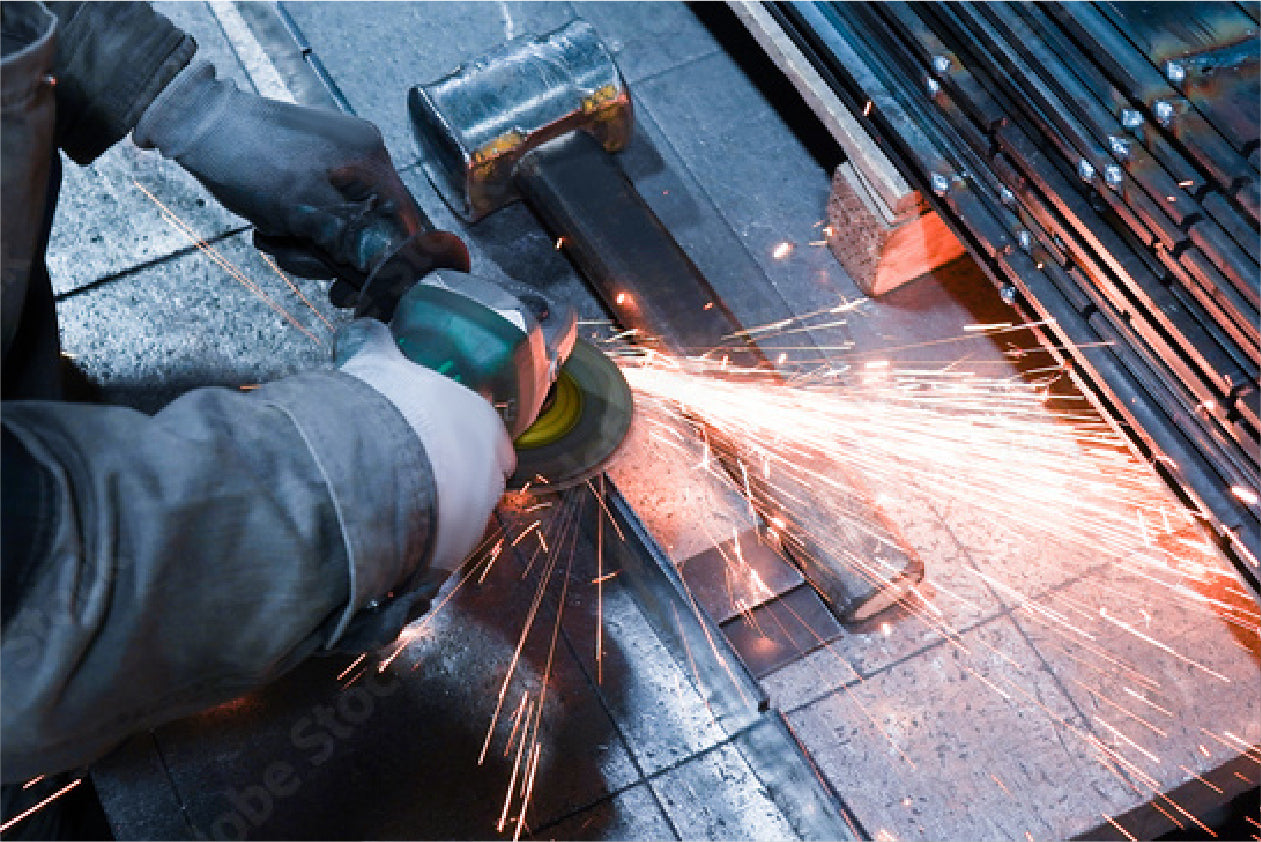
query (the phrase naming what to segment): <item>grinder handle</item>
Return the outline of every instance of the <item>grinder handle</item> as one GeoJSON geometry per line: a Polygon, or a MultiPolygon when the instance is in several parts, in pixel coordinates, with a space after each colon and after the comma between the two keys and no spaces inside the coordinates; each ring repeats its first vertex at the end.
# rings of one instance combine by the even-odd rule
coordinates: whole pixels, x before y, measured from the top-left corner
{"type": "Polygon", "coordinates": [[[524,154],[513,173],[518,191],[553,233],[563,238],[564,247],[597,295],[624,328],[641,330],[641,340],[656,336],[662,349],[675,354],[697,355],[720,348],[733,365],[754,367],[765,360],[748,342],[731,338],[740,328],[699,270],[633,186],[611,155],[585,131],[573,131],[547,142],[524,154]]]}

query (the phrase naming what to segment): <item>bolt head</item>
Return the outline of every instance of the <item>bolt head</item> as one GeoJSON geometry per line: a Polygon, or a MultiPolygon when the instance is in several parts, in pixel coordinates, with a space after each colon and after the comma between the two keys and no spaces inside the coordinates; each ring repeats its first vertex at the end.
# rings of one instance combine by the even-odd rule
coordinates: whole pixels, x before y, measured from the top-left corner
{"type": "Polygon", "coordinates": [[[936,73],[943,75],[949,71],[951,66],[951,59],[943,55],[935,55],[932,59],[932,66],[936,73]]]}
{"type": "Polygon", "coordinates": [[[1130,141],[1126,139],[1114,136],[1109,136],[1108,141],[1109,149],[1114,156],[1122,160],[1129,160],[1132,154],[1132,145],[1130,141]]]}
{"type": "Polygon", "coordinates": [[[1165,67],[1165,75],[1168,81],[1175,84],[1183,82],[1186,78],[1186,68],[1181,62],[1171,60],[1166,62],[1165,67]]]}
{"type": "Polygon", "coordinates": [[[1080,178],[1086,182],[1090,182],[1094,177],[1096,172],[1094,167],[1086,158],[1081,158],[1077,165],[1077,171],[1080,178]]]}
{"type": "Polygon", "coordinates": [[[1012,305],[1017,301],[1017,290],[1015,286],[1010,284],[1004,284],[999,291],[1000,297],[1005,304],[1012,305]]]}
{"type": "Polygon", "coordinates": [[[1105,166],[1104,175],[1104,180],[1109,187],[1115,190],[1119,189],[1124,180],[1124,171],[1120,166],[1113,164],[1105,166]]]}
{"type": "Polygon", "coordinates": [[[1160,100],[1153,103],[1153,112],[1157,119],[1163,124],[1167,123],[1172,120],[1175,115],[1175,110],[1173,104],[1164,100],[1160,100]]]}
{"type": "Polygon", "coordinates": [[[1001,202],[1004,206],[1011,207],[1015,205],[1016,198],[1013,192],[1005,186],[1000,189],[999,197],[1001,202]]]}
{"type": "Polygon", "coordinates": [[[930,97],[934,97],[941,91],[941,84],[934,78],[928,77],[925,82],[925,87],[927,92],[930,97]]]}
{"type": "Polygon", "coordinates": [[[1027,252],[1032,248],[1032,237],[1029,231],[1025,229],[1022,229],[1017,232],[1017,241],[1021,249],[1027,252]]]}
{"type": "Polygon", "coordinates": [[[933,173],[930,178],[930,183],[932,188],[937,195],[944,195],[949,189],[950,185],[950,181],[948,177],[939,173],[933,173]]]}
{"type": "Polygon", "coordinates": [[[1123,108],[1120,113],[1120,119],[1123,126],[1128,129],[1132,130],[1141,127],[1144,121],[1142,113],[1135,109],[1123,108]]]}

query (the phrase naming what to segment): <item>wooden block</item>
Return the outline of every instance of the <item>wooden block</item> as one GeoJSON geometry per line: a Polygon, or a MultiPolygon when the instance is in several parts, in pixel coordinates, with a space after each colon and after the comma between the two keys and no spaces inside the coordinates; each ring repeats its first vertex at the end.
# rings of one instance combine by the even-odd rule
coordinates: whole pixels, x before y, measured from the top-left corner
{"type": "Polygon", "coordinates": [[[828,246],[862,291],[868,296],[879,296],[940,267],[964,254],[964,247],[940,218],[921,198],[910,208],[889,221],[867,200],[867,193],[851,166],[842,163],[833,176],[831,196],[826,209],[828,246]]]}
{"type": "Polygon", "coordinates": [[[911,187],[865,128],[866,114],[852,114],[764,6],[754,0],[731,0],[728,4],[776,65],[793,84],[842,149],[847,159],[836,171],[827,211],[829,247],[866,295],[877,296],[906,283],[962,255],[965,250],[937,214],[930,210],[919,193],[911,187]]]}

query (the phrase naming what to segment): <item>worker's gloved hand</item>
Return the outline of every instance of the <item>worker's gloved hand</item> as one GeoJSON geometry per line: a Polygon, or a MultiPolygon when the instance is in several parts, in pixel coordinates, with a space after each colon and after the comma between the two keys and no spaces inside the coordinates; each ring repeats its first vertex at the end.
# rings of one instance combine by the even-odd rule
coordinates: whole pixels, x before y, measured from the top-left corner
{"type": "Polygon", "coordinates": [[[437,526],[430,569],[450,572],[458,568],[482,537],[492,510],[504,492],[506,481],[516,466],[516,456],[501,417],[486,399],[453,380],[408,360],[399,350],[389,329],[376,319],[356,319],[340,331],[336,339],[336,360],[341,370],[362,379],[395,404],[419,437],[432,467],[437,494],[437,526]]]}
{"type": "MultiPolygon", "coordinates": [[[[351,299],[344,281],[358,288],[387,251],[421,231],[423,215],[396,172],[378,129],[363,119],[331,111],[270,100],[239,90],[233,81],[216,79],[213,65],[196,61],[183,70],[152,102],[133,130],[134,142],[173,158],[197,178],[228,208],[255,224],[255,245],[274,254],[282,267],[304,277],[345,279],[331,293],[335,303],[346,305],[351,299]]],[[[453,234],[431,237],[437,265],[467,269],[467,251],[453,234]]]]}

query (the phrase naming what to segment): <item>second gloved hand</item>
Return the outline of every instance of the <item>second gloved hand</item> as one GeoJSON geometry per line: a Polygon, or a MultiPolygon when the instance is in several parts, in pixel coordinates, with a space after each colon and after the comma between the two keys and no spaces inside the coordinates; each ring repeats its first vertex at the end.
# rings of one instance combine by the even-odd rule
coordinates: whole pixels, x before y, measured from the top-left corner
{"type": "MultiPolygon", "coordinates": [[[[307,277],[348,279],[358,288],[388,249],[423,231],[423,215],[396,172],[378,129],[363,119],[333,111],[271,100],[239,90],[232,81],[217,79],[212,64],[196,61],[181,72],[148,107],[133,131],[133,140],[142,147],[155,148],[197,177],[224,206],[255,223],[255,245],[273,253],[284,268],[307,277]]],[[[459,239],[445,232],[430,232],[424,246],[433,251],[434,265],[467,270],[467,251],[459,239]]]]}
{"type": "Polygon", "coordinates": [[[397,347],[389,328],[375,319],[358,319],[342,329],[337,336],[336,357],[341,371],[360,378],[394,403],[419,437],[432,468],[437,492],[437,526],[430,568],[453,572],[476,546],[516,464],[516,456],[501,417],[486,399],[443,375],[409,361],[397,347]]]}

